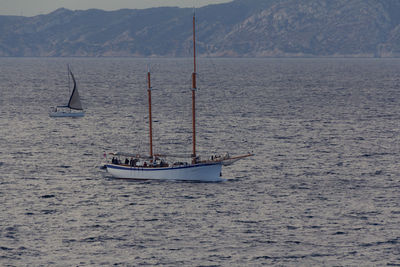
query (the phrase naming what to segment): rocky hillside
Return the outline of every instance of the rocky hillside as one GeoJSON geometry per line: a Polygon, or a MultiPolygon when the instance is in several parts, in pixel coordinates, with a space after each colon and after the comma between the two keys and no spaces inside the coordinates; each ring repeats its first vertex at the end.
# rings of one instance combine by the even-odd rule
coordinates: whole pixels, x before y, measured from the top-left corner
{"type": "MultiPolygon", "coordinates": [[[[199,54],[211,56],[248,57],[322,56],[327,57],[346,56],[383,57],[400,57],[400,1],[396,0],[236,0],[230,3],[207,6],[196,10],[199,54]]],[[[49,14],[32,17],[8,16],[0,16],[0,56],[182,56],[190,56],[191,42],[191,22],[192,10],[179,8],[154,8],[142,10],[133,10],[105,11],[99,10],[73,11],[65,9],[59,9],[49,14]]]]}

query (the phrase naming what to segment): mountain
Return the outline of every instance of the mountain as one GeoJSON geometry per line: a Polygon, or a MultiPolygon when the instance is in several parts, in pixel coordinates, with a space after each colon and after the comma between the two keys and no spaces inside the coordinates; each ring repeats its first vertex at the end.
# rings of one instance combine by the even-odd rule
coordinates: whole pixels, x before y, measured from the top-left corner
{"type": "MultiPolygon", "coordinates": [[[[400,57],[400,1],[396,0],[236,0],[229,3],[210,5],[196,10],[198,50],[199,55],[237,57],[340,57],[344,56],[355,57],[400,57]]],[[[187,8],[162,7],[142,10],[134,10],[124,9],[116,11],[105,11],[93,9],[82,11],[75,11],[60,9],[48,14],[31,17],[13,16],[0,16],[0,56],[159,56],[170,57],[190,55],[192,30],[191,20],[192,10],[187,8]]]]}

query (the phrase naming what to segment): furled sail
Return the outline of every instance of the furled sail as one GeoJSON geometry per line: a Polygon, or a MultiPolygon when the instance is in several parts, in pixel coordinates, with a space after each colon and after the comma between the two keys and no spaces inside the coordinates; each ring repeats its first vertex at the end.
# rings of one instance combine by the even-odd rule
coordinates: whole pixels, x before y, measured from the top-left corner
{"type": "Polygon", "coordinates": [[[68,103],[68,107],[72,109],[79,110],[83,110],[81,103],[79,94],[76,83],[73,73],[72,73],[70,69],[69,72],[72,78],[74,85],[72,93],[70,97],[70,99],[68,103]]]}

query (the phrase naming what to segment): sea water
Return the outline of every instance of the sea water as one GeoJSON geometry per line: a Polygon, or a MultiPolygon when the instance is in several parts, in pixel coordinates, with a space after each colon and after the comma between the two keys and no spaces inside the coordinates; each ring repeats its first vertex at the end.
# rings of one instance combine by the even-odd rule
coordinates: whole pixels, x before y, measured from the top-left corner
{"type": "Polygon", "coordinates": [[[228,181],[217,183],[167,182],[116,180],[99,168],[104,162],[104,153],[120,151],[135,153],[148,153],[147,95],[146,74],[148,64],[152,70],[154,147],[156,153],[191,153],[191,59],[81,58],[1,58],[0,67],[0,265],[5,266],[248,266],[276,265],[281,266],[400,266],[400,59],[200,59],[198,69],[197,112],[197,143],[199,154],[204,157],[217,153],[244,154],[251,151],[256,155],[223,169],[222,175],[228,181]],[[82,118],[49,118],[48,107],[66,104],[69,98],[67,63],[75,75],[86,115],[82,118]]]}

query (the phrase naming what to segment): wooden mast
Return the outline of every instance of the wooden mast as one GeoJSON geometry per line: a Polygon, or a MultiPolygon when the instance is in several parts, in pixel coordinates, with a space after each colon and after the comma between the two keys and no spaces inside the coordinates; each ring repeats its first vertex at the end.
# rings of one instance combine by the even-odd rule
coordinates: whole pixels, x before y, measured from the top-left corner
{"type": "Polygon", "coordinates": [[[151,101],[151,87],[150,72],[150,68],[148,68],[147,78],[148,86],[148,96],[149,114],[149,129],[150,153],[150,157],[153,158],[153,152],[152,135],[152,111],[151,106],[152,108],[151,101]]]}
{"type": "Polygon", "coordinates": [[[192,74],[192,118],[193,146],[192,159],[192,163],[195,164],[196,162],[196,117],[195,106],[196,108],[195,101],[195,93],[197,88],[196,81],[196,53],[195,32],[195,12],[193,12],[193,64],[194,70],[192,74]]]}

